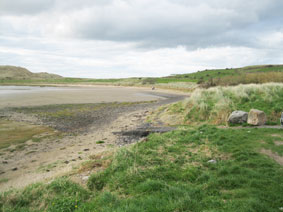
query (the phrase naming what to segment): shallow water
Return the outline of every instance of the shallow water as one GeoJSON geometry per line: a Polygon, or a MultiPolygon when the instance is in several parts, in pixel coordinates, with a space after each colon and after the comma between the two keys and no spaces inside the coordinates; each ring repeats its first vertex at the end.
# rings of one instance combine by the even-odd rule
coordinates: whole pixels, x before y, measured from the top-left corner
{"type": "Polygon", "coordinates": [[[0,86],[0,95],[7,95],[14,94],[27,93],[38,92],[52,90],[60,90],[65,89],[67,88],[50,87],[31,86],[0,86]]]}

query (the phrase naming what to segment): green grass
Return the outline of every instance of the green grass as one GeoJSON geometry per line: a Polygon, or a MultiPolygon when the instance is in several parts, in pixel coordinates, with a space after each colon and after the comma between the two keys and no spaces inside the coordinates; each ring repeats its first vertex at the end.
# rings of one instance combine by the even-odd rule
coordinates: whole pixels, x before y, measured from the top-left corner
{"type": "Polygon", "coordinates": [[[195,82],[204,86],[225,85],[232,85],[254,83],[278,82],[283,82],[283,65],[264,65],[260,66],[251,66],[240,68],[232,68],[209,70],[199,71],[194,73],[188,74],[182,74],[164,78],[162,80],[167,83],[172,81],[176,81],[195,82]]]}
{"type": "Polygon", "coordinates": [[[281,112],[283,112],[283,84],[269,83],[270,84],[258,85],[253,84],[249,85],[241,85],[233,87],[218,87],[206,89],[197,89],[192,93],[190,97],[181,103],[177,103],[165,108],[163,113],[159,115],[165,117],[169,115],[179,116],[180,124],[197,124],[201,123],[220,124],[226,124],[230,113],[235,110],[242,110],[248,112],[252,109],[258,109],[264,111],[267,116],[267,124],[274,125],[279,123],[281,112]]]}
{"type": "Polygon", "coordinates": [[[94,84],[106,85],[139,86],[152,86],[153,84],[157,87],[182,90],[187,91],[191,91],[192,83],[197,83],[204,87],[208,87],[218,85],[233,85],[255,83],[278,82],[283,82],[283,65],[262,65],[260,66],[251,66],[240,68],[232,68],[208,70],[198,71],[193,73],[172,75],[167,77],[145,78],[131,78],[109,79],[98,79],[76,78],[52,78],[42,79],[38,78],[12,79],[0,79],[0,85],[26,85],[71,84],[85,84],[90,85],[94,84]]]}
{"type": "Polygon", "coordinates": [[[185,127],[162,135],[156,134],[150,135],[147,142],[138,143],[130,147],[122,148],[113,156],[110,165],[103,170],[91,176],[88,183],[88,189],[83,188],[65,178],[60,178],[49,184],[36,184],[19,191],[12,191],[1,194],[0,205],[4,211],[120,211],[152,211],[156,212],[177,211],[233,211],[237,212],[260,211],[278,211],[283,205],[283,172],[282,167],[270,158],[259,153],[262,148],[272,150],[283,157],[283,147],[274,145],[274,141],[283,140],[283,131],[278,129],[220,129],[210,126],[204,125],[196,129],[185,127]],[[217,160],[216,164],[207,163],[211,159],[217,160]]]}
{"type": "Polygon", "coordinates": [[[4,120],[0,120],[0,149],[2,148],[6,148],[13,144],[14,145],[19,145],[15,148],[18,149],[22,148],[22,147],[26,141],[30,140],[39,139],[34,137],[42,134],[45,133],[55,134],[52,129],[51,129],[47,127],[32,125],[26,123],[20,122],[8,121],[4,120]]]}

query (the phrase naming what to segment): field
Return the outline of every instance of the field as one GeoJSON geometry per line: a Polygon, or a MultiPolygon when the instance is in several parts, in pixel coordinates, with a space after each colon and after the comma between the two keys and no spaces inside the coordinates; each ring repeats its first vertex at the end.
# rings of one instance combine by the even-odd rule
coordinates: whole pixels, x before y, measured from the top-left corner
{"type": "Polygon", "coordinates": [[[176,90],[191,91],[198,86],[203,87],[207,87],[233,85],[254,83],[258,84],[272,82],[283,82],[283,65],[264,65],[260,66],[251,66],[240,68],[231,68],[199,71],[194,73],[184,74],[179,74],[165,77],[151,78],[146,78],[142,77],[138,78],[105,79],[94,79],[78,78],[58,77],[36,78],[23,78],[19,79],[15,78],[1,78],[0,74],[0,85],[47,85],[54,84],[52,85],[67,84],[94,85],[105,85],[128,86],[154,86],[159,88],[174,89],[176,90]]]}
{"type": "Polygon", "coordinates": [[[283,145],[278,146],[278,142],[283,142],[283,131],[278,129],[220,129],[205,125],[195,129],[182,127],[175,131],[163,135],[153,134],[144,142],[139,143],[131,147],[127,147],[102,158],[94,158],[88,162],[95,167],[104,167],[101,171],[94,173],[88,181],[87,187],[83,187],[67,178],[59,178],[49,184],[34,184],[20,191],[10,191],[1,195],[0,205],[4,211],[148,211],[273,211],[278,211],[282,206],[283,180],[283,171],[279,164],[270,157],[283,155],[283,145]],[[270,156],[260,154],[264,150],[272,152],[270,156]]]}

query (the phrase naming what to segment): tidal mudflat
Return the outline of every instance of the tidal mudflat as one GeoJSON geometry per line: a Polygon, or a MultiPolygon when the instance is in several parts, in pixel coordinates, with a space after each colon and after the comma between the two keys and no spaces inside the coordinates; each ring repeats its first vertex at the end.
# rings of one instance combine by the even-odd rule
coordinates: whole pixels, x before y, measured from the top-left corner
{"type": "Polygon", "coordinates": [[[126,102],[149,101],[155,100],[163,98],[159,95],[157,95],[153,92],[147,92],[151,90],[147,88],[137,88],[115,87],[96,86],[94,87],[44,87],[22,86],[0,86],[0,108],[7,107],[37,106],[41,105],[58,104],[75,104],[90,103],[113,102],[126,102]]]}

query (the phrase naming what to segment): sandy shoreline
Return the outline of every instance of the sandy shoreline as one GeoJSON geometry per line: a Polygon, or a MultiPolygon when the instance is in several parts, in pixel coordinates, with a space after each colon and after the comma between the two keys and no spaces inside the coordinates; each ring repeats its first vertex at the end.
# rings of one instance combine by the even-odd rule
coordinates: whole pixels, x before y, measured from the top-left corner
{"type": "MultiPolygon", "coordinates": [[[[96,155],[106,151],[114,151],[121,146],[121,142],[119,136],[114,133],[137,129],[145,124],[148,126],[146,120],[147,115],[160,106],[182,100],[186,96],[173,94],[158,90],[153,91],[147,88],[143,88],[135,89],[131,87],[114,87],[96,86],[94,87],[64,87],[64,89],[46,90],[42,92],[36,92],[0,96],[0,116],[2,119],[15,121],[21,123],[28,123],[34,125],[43,125],[50,126],[58,130],[65,129],[67,136],[60,138],[47,139],[38,143],[30,141],[26,142],[26,147],[18,152],[8,151],[16,147],[9,147],[8,150],[2,149],[0,153],[0,179],[10,179],[5,183],[1,183],[0,192],[12,188],[21,188],[31,183],[42,181],[50,180],[57,176],[61,176],[71,172],[75,167],[79,167],[81,163],[88,160],[91,155],[96,155]],[[20,107],[29,109],[31,107],[39,108],[44,104],[42,112],[46,112],[48,109],[51,114],[61,108],[63,110],[68,107],[61,104],[75,104],[74,105],[86,103],[88,104],[80,106],[86,110],[75,109],[74,118],[70,119],[67,117],[54,118],[48,121],[39,117],[34,119],[29,113],[19,112],[11,107],[20,107]],[[151,102],[140,104],[125,104],[121,103],[121,106],[107,107],[108,103],[112,102],[140,102],[143,101],[149,101],[151,102]],[[74,136],[67,133],[82,126],[86,131],[79,132],[74,136]],[[98,110],[89,110],[92,107],[103,102],[107,104],[98,110]],[[102,139],[105,143],[100,145],[95,142],[102,139]],[[43,168],[52,166],[54,168],[43,168]]],[[[90,175],[92,171],[73,176],[81,183],[86,183],[82,179],[90,175]]]]}
{"type": "Polygon", "coordinates": [[[39,90],[29,91],[31,92],[12,93],[8,95],[0,95],[0,108],[11,107],[34,106],[46,105],[51,104],[81,104],[85,103],[118,102],[128,102],[147,101],[158,100],[164,98],[159,95],[155,93],[174,94],[178,93],[173,91],[168,92],[160,89],[153,91],[149,88],[124,87],[106,86],[76,86],[70,85],[68,86],[60,87],[57,89],[44,90],[46,89],[39,90]]]}

